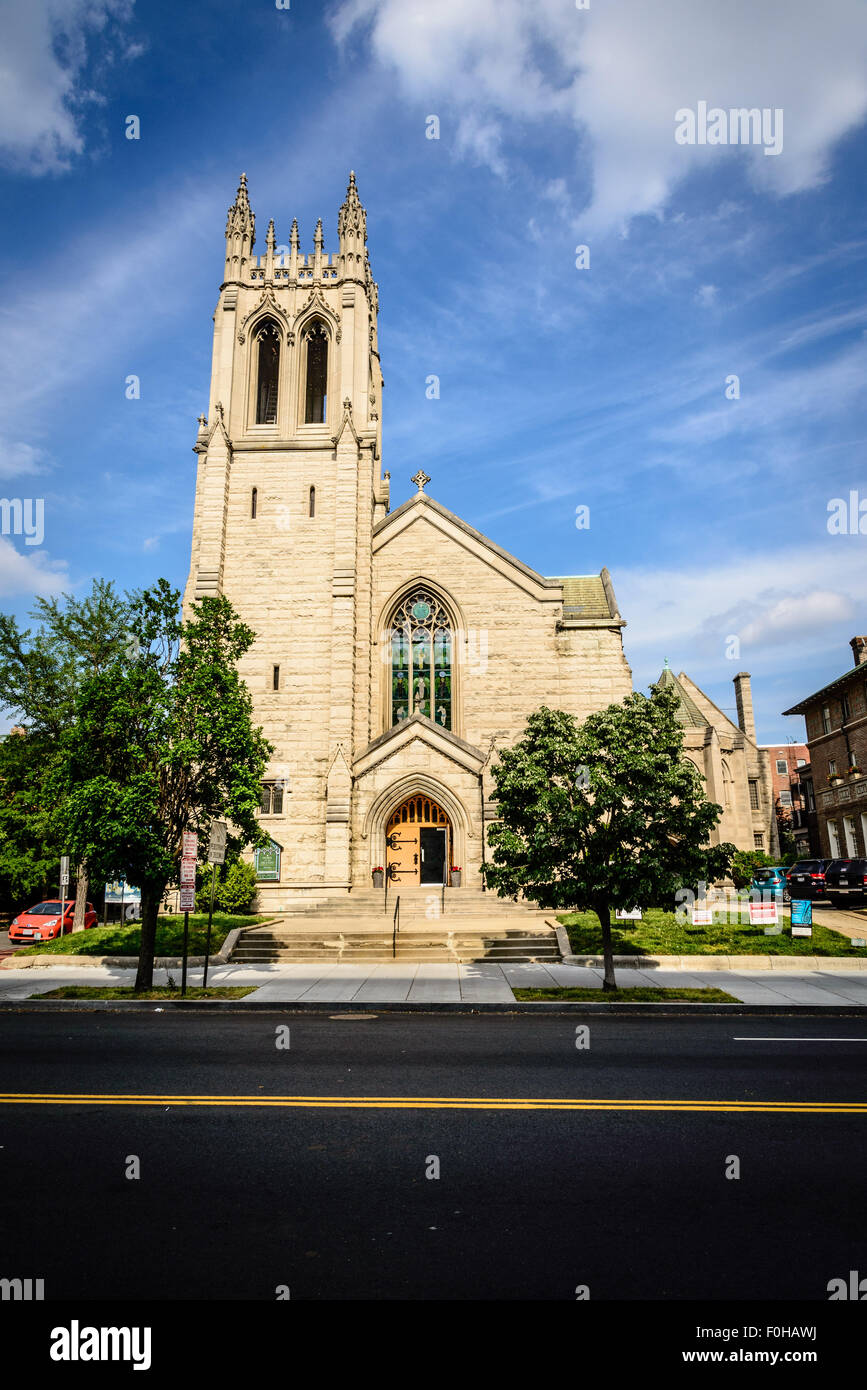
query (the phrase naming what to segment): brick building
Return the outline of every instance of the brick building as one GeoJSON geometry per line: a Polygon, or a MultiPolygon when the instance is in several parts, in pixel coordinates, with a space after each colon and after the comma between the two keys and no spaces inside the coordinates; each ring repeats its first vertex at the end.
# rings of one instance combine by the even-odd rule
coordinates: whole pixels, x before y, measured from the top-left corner
{"type": "Polygon", "coordinates": [[[819,851],[823,857],[859,857],[867,855],[867,635],[850,639],[855,663],[846,673],[783,713],[787,715],[804,714],[819,838],[819,851]]]}
{"type": "Polygon", "coordinates": [[[799,856],[804,857],[819,853],[818,842],[811,841],[810,822],[815,823],[814,807],[811,817],[808,801],[811,776],[808,745],[790,742],[784,745],[764,745],[763,750],[769,757],[771,792],[779,835],[789,832],[794,836],[799,856]]]}

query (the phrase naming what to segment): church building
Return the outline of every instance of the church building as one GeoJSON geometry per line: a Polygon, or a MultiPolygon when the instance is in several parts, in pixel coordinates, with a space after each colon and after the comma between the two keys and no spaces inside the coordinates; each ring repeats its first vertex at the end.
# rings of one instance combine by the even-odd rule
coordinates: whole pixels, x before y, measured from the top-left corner
{"type": "Polygon", "coordinates": [[[321,220],[315,228],[312,253],[302,254],[297,221],[279,255],[273,220],[268,224],[263,255],[254,255],[255,223],[244,174],[227,219],[225,270],[215,313],[210,399],[196,438],[197,479],[191,565],[184,603],[223,592],[257,636],[240,669],[253,695],[254,717],[275,749],[262,792],[261,819],[272,843],[255,854],[263,911],[319,902],[371,886],[374,870],[384,869],[393,885],[446,884],[450,893],[479,889],[487,826],[494,816],[490,770],[498,749],[520,737],[528,714],[545,703],[581,718],[630,694],[633,683],[622,645],[623,623],[607,569],[590,576],[545,576],[500,547],[428,493],[429,477],[410,459],[401,460],[398,504],[391,508],[391,473],[382,471],[382,374],[378,338],[379,300],[367,250],[367,220],[353,173],[337,221],[337,251],[326,253],[321,220]]]}

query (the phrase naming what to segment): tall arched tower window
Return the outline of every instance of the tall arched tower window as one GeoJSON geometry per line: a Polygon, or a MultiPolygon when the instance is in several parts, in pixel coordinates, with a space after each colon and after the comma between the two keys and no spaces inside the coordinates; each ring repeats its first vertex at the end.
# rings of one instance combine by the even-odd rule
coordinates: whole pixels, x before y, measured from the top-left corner
{"type": "Polygon", "coordinates": [[[257,359],[256,424],[276,424],[277,414],[280,350],[280,334],[276,324],[270,319],[266,319],[260,325],[256,333],[257,359]]]}
{"type": "Polygon", "coordinates": [[[316,320],[305,333],[306,378],[305,403],[305,423],[325,423],[327,406],[328,336],[324,325],[316,320]]]}
{"type": "Polygon", "coordinates": [[[451,617],[437,597],[429,590],[419,587],[406,596],[397,607],[391,619],[391,660],[390,721],[393,726],[414,713],[420,713],[448,730],[453,727],[452,681],[453,639],[451,617]]]}

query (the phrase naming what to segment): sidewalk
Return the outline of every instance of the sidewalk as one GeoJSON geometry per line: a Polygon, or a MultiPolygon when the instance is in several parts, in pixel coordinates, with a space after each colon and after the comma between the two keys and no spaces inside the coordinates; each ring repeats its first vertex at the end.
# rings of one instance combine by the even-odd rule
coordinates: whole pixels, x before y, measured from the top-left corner
{"type": "MultiPolygon", "coordinates": [[[[570,965],[482,963],[461,965],[446,963],[348,965],[314,964],[212,967],[209,971],[209,985],[256,985],[254,992],[235,1004],[250,1002],[343,1004],[351,1002],[371,1004],[398,1003],[514,1003],[513,987],[533,988],[580,987],[602,989],[601,970],[570,965]]],[[[620,987],[720,987],[744,1004],[769,1006],[816,1005],[867,1007],[867,972],[835,972],[832,957],[825,968],[803,971],[706,971],[621,969],[617,974],[620,987]]],[[[63,985],[133,985],[135,973],[128,969],[65,966],[0,972],[0,1002],[17,1002],[63,985]]],[[[200,986],[203,972],[195,967],[188,974],[189,986],[200,986]]],[[[154,974],[154,984],[168,984],[164,969],[154,974]]],[[[179,984],[180,972],[172,970],[173,979],[179,984]]]]}

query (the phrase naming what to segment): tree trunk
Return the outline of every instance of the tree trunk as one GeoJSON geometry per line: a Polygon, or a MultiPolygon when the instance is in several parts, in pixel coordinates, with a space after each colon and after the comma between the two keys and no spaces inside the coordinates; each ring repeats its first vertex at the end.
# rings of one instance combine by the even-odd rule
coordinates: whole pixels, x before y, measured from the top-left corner
{"type": "Polygon", "coordinates": [[[135,985],[136,990],[150,990],[153,986],[154,958],[158,911],[163,891],[157,891],[152,888],[143,886],[141,890],[141,942],[138,967],[135,985]]]}
{"type": "Polygon", "coordinates": [[[82,862],[78,865],[77,872],[76,897],[72,931],[76,932],[85,930],[86,901],[89,887],[88,870],[86,864],[82,862]]]}
{"type": "Polygon", "coordinates": [[[604,967],[603,991],[615,990],[618,988],[615,976],[613,950],[611,935],[610,907],[607,902],[595,906],[595,910],[599,919],[602,931],[604,967]]]}

